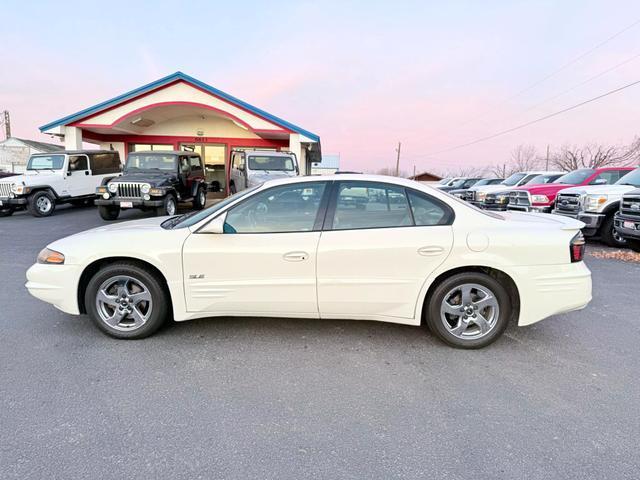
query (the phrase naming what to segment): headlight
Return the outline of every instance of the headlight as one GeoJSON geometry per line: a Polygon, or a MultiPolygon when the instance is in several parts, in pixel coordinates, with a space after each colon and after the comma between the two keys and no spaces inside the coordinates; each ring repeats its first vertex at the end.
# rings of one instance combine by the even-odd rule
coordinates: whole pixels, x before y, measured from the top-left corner
{"type": "Polygon", "coordinates": [[[160,196],[164,194],[164,193],[163,189],[159,188],[153,188],[148,192],[153,196],[160,196]]]}
{"type": "Polygon", "coordinates": [[[546,204],[550,203],[550,202],[549,198],[545,195],[532,195],[531,200],[532,198],[532,203],[542,204],[546,204]]]}
{"type": "Polygon", "coordinates": [[[29,192],[30,188],[23,185],[15,184],[14,183],[11,187],[11,191],[16,195],[21,195],[26,194],[29,192]]]}
{"type": "Polygon", "coordinates": [[[96,188],[96,193],[99,194],[103,194],[108,192],[106,191],[108,191],[106,186],[101,186],[96,188]]]}
{"type": "Polygon", "coordinates": [[[108,188],[108,190],[112,193],[116,193],[118,188],[118,187],[117,183],[109,183],[108,188]]]}
{"type": "Polygon", "coordinates": [[[486,192],[477,192],[476,194],[476,198],[478,201],[482,201],[484,200],[486,196],[486,192]]]}
{"type": "Polygon", "coordinates": [[[65,257],[62,253],[52,250],[48,248],[44,248],[38,255],[37,259],[37,263],[42,264],[64,264],[65,257]]]}
{"type": "Polygon", "coordinates": [[[496,196],[496,202],[499,203],[508,203],[509,197],[509,195],[507,194],[501,194],[496,196]]]}
{"type": "Polygon", "coordinates": [[[146,194],[147,194],[150,192],[151,186],[148,184],[142,184],[140,188],[141,193],[146,194]]]}
{"type": "Polygon", "coordinates": [[[598,211],[602,205],[603,205],[607,202],[608,196],[606,195],[586,195],[584,202],[584,207],[585,211],[598,211]]]}

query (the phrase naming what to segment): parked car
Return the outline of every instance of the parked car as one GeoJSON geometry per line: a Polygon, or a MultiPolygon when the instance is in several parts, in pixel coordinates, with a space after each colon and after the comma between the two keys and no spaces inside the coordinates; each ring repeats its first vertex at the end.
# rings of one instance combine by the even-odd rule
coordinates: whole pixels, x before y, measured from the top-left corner
{"type": "Polygon", "coordinates": [[[512,213],[508,218],[479,210],[435,188],[406,179],[368,175],[340,175],[275,180],[244,190],[201,212],[162,219],[151,218],[96,229],[53,242],[39,254],[37,263],[28,270],[26,287],[31,294],[70,314],[86,313],[102,331],[116,338],[140,338],[153,334],[169,317],[179,321],[216,316],[251,316],[374,320],[413,325],[427,324],[440,339],[459,348],[483,348],[498,338],[511,320],[527,326],[552,315],[585,307],[591,299],[591,273],[583,262],[584,242],[578,221],[562,217],[512,213]],[[354,191],[366,192],[365,209],[342,199],[354,196],[354,191]]]}
{"type": "Polygon", "coordinates": [[[640,189],[635,189],[623,195],[619,209],[614,218],[614,226],[619,236],[627,242],[627,246],[636,252],[640,252],[640,189]]]}
{"type": "Polygon", "coordinates": [[[273,179],[294,177],[299,175],[299,168],[295,154],[288,152],[280,152],[265,150],[234,150],[231,154],[230,193],[235,193],[273,179]]]}
{"type": "MultiPolygon", "coordinates": [[[[468,189],[466,196],[463,199],[478,207],[483,208],[485,198],[488,193],[495,193],[505,191],[528,183],[536,177],[540,175],[551,174],[557,174],[562,175],[562,172],[528,171],[530,172],[518,172],[513,174],[499,184],[495,184],[482,186],[474,186],[468,189]]],[[[506,205],[500,206],[499,210],[506,210],[506,205]]],[[[493,209],[492,205],[489,209],[493,209]]]]}
{"type": "Polygon", "coordinates": [[[632,169],[632,167],[605,167],[595,169],[588,168],[575,170],[565,174],[551,182],[537,183],[535,179],[528,184],[511,190],[507,207],[509,210],[528,211],[551,213],[556,197],[559,192],[572,186],[595,185],[613,184],[632,169]]]}
{"type": "MultiPolygon", "coordinates": [[[[487,193],[483,202],[481,202],[479,206],[484,209],[499,211],[506,211],[508,206],[510,190],[504,189],[506,190],[495,191],[487,193]]],[[[523,185],[539,185],[551,182],[562,176],[562,173],[556,172],[548,172],[530,176],[529,179],[523,185]]]]}
{"type": "Polygon", "coordinates": [[[33,216],[44,217],[52,215],[59,204],[70,203],[77,205],[86,205],[93,202],[96,188],[103,180],[119,175],[122,168],[118,153],[114,151],[81,150],[44,154],[34,154],[29,159],[24,174],[11,176],[0,180],[0,216],[12,215],[15,211],[26,208],[33,216]]]}
{"type": "Polygon", "coordinates": [[[475,185],[482,177],[466,177],[460,179],[452,184],[447,186],[443,185],[436,185],[440,190],[449,192],[453,190],[467,189],[475,185]]]}
{"type": "Polygon", "coordinates": [[[466,188],[456,189],[449,190],[448,193],[455,196],[459,198],[466,199],[466,194],[470,188],[475,187],[479,187],[489,185],[494,185],[502,183],[505,180],[502,178],[482,178],[472,185],[466,188]]]}
{"type": "Polygon", "coordinates": [[[612,185],[589,185],[564,189],[557,196],[555,206],[552,213],[574,218],[584,222],[585,226],[582,231],[586,237],[598,236],[608,245],[615,247],[624,247],[627,243],[624,237],[620,236],[615,228],[614,219],[616,213],[620,207],[620,201],[623,195],[635,189],[640,187],[640,169],[635,169],[622,177],[612,185]]]}
{"type": "Polygon", "coordinates": [[[176,214],[178,202],[191,202],[195,210],[203,209],[206,203],[207,187],[202,159],[198,153],[179,151],[149,151],[147,152],[133,152],[128,155],[123,175],[106,181],[95,190],[96,204],[99,208],[99,213],[102,218],[109,221],[117,219],[122,209],[131,209],[152,210],[159,216],[176,214]]]}

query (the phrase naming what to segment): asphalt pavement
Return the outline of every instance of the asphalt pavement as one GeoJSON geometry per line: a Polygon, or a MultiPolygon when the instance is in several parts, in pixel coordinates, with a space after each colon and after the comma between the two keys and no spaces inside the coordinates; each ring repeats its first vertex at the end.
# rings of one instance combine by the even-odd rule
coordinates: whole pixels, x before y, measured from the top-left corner
{"type": "MultiPolygon", "coordinates": [[[[48,242],[103,223],[94,208],[61,208],[53,217],[37,219],[21,212],[0,222],[0,479],[152,478],[259,479],[405,479],[428,478],[467,479],[638,479],[640,462],[637,444],[640,427],[640,328],[639,263],[586,257],[594,276],[594,300],[586,310],[553,317],[530,327],[511,327],[497,343],[478,352],[450,349],[421,328],[371,322],[280,319],[206,319],[171,325],[152,338],[140,341],[117,341],[103,335],[86,318],[67,315],[31,297],[24,288],[25,272],[48,242]]],[[[148,216],[131,210],[122,219],[148,216]]]]}

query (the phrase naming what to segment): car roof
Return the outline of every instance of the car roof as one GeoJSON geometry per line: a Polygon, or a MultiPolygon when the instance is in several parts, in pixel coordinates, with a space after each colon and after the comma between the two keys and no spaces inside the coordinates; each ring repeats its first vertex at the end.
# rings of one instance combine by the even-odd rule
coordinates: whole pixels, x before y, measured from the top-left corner
{"type": "Polygon", "coordinates": [[[33,156],[49,156],[55,154],[79,155],[80,154],[94,154],[115,153],[119,153],[114,150],[60,150],[60,151],[37,153],[31,155],[33,156]]]}
{"type": "Polygon", "coordinates": [[[134,154],[157,154],[159,155],[164,154],[183,155],[196,156],[200,156],[200,154],[196,152],[192,152],[181,150],[158,150],[154,151],[148,150],[150,151],[142,151],[128,152],[134,154]]]}
{"type": "Polygon", "coordinates": [[[301,176],[270,180],[266,181],[265,184],[270,186],[282,184],[297,183],[303,183],[327,181],[338,181],[342,182],[349,181],[361,181],[387,183],[408,187],[416,189],[429,186],[420,182],[405,178],[384,175],[364,174],[356,174],[346,173],[338,175],[331,174],[325,175],[301,176]]]}

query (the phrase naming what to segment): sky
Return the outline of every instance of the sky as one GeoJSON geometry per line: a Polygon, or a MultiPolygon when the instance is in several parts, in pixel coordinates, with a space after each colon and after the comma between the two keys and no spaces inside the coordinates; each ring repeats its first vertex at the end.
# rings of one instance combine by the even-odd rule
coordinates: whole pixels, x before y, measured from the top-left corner
{"type": "Polygon", "coordinates": [[[540,152],[566,145],[630,143],[640,131],[640,84],[559,116],[469,147],[452,148],[553,113],[640,79],[640,23],[640,1],[610,1],[367,1],[119,2],[36,2],[0,0],[2,43],[0,50],[0,110],[10,110],[13,136],[46,141],[50,138],[39,133],[39,126],[179,70],[321,136],[323,153],[339,153],[343,169],[372,171],[395,165],[397,143],[402,141],[401,170],[452,172],[460,168],[504,163],[519,144],[533,144],[540,152]]]}

